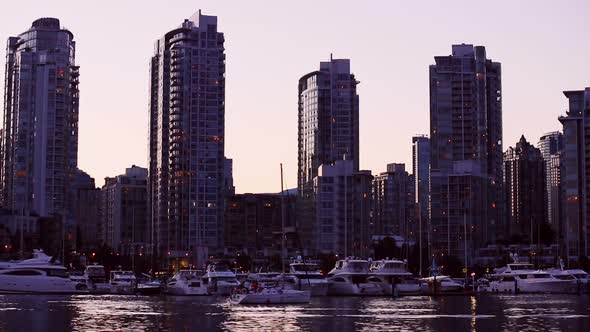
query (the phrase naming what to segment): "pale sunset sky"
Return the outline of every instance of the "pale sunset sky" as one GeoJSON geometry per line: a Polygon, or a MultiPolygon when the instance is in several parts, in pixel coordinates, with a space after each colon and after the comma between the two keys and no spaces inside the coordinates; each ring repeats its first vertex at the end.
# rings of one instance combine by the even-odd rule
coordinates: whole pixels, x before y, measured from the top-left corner
{"type": "Polygon", "coordinates": [[[297,83],[301,76],[316,69],[333,54],[334,58],[350,58],[352,71],[360,82],[360,166],[376,173],[384,171],[387,163],[402,162],[411,170],[411,137],[415,134],[429,134],[429,103],[428,66],[434,63],[434,56],[451,54],[451,44],[466,43],[486,46],[488,58],[502,63],[504,149],[514,145],[522,133],[535,145],[542,133],[562,129],[556,117],[565,113],[567,102],[561,91],[590,87],[590,18],[590,1],[344,1],[301,0],[297,1],[222,1],[218,0],[130,1],[123,0],[39,1],[4,1],[0,6],[0,57],[4,69],[6,40],[28,29],[34,20],[41,17],[55,17],[74,34],[77,45],[76,61],[80,68],[79,167],[94,177],[98,186],[102,186],[104,177],[120,174],[132,164],[147,166],[148,80],[149,60],[153,53],[153,42],[201,9],[203,14],[218,16],[219,30],[225,33],[227,62],[226,73],[226,155],[234,160],[234,182],[238,192],[276,192],[280,190],[279,163],[284,163],[287,187],[296,187],[297,153],[297,83]]]}

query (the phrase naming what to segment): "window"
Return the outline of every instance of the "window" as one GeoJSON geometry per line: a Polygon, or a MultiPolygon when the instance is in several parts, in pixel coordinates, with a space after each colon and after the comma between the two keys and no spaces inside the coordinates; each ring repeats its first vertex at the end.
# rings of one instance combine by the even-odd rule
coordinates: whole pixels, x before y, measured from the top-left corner
{"type": "Polygon", "coordinates": [[[33,276],[44,275],[40,272],[35,270],[17,270],[13,271],[10,271],[2,274],[6,275],[25,276],[33,276]]]}

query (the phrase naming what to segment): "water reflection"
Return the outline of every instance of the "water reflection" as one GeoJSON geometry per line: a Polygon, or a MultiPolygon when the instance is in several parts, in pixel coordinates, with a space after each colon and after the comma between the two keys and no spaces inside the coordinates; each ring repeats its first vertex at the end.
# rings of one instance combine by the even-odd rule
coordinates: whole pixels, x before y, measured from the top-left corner
{"type": "Polygon", "coordinates": [[[286,306],[274,305],[242,306],[229,304],[224,298],[206,297],[184,297],[98,296],[60,296],[0,295],[0,330],[28,331],[61,330],[88,331],[105,331],[122,330],[145,331],[161,330],[188,331],[222,330],[231,331],[263,331],[270,330],[293,331],[380,331],[405,330],[425,332],[430,331],[493,331],[590,330],[590,296],[558,296],[544,295],[451,297],[361,298],[340,297],[326,298],[313,298],[311,304],[286,306]]]}

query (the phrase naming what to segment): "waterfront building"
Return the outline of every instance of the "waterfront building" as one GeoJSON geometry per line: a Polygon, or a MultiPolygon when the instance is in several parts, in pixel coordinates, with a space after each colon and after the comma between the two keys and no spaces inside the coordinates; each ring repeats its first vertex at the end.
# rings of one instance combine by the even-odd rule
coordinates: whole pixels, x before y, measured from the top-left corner
{"type": "Polygon", "coordinates": [[[391,235],[389,236],[398,235],[404,238],[409,239],[414,237],[415,217],[415,211],[414,177],[405,170],[405,164],[387,164],[387,171],[375,176],[373,182],[373,226],[374,234],[391,235]]]}
{"type": "Polygon", "coordinates": [[[373,177],[370,171],[355,171],[355,162],[351,160],[339,160],[333,164],[321,165],[313,182],[315,209],[316,216],[313,226],[313,245],[311,249],[315,252],[326,254],[337,254],[346,257],[350,255],[360,257],[367,257],[371,246],[371,236],[373,232],[371,228],[371,217],[372,183],[373,177]]]}
{"type": "Polygon", "coordinates": [[[429,224],[430,190],[430,160],[431,156],[430,139],[424,135],[412,136],[412,169],[414,182],[416,215],[415,219],[417,224],[416,231],[421,233],[424,247],[429,241],[429,224]]]}
{"type": "Polygon", "coordinates": [[[247,193],[234,195],[229,198],[225,214],[224,234],[226,254],[233,255],[237,252],[246,253],[252,257],[263,256],[269,256],[273,254],[280,254],[281,245],[283,204],[285,204],[285,222],[286,246],[287,252],[294,253],[299,250],[299,245],[297,235],[295,231],[295,205],[296,195],[266,194],[257,194],[247,193]]]}
{"type": "Polygon", "coordinates": [[[350,59],[334,59],[330,55],[330,61],[320,63],[320,68],[299,78],[298,102],[298,224],[304,248],[315,248],[317,243],[314,243],[315,205],[313,194],[314,190],[313,183],[319,172],[320,165],[328,165],[340,160],[350,160],[353,172],[357,172],[359,168],[359,97],[356,92],[357,82],[355,75],[350,73],[350,59]]]}
{"type": "MultiPolygon", "coordinates": [[[[33,22],[31,28],[15,37],[9,37],[7,46],[4,103],[3,133],[1,147],[2,168],[0,183],[0,202],[3,207],[23,215],[33,214],[43,217],[55,217],[64,221],[66,215],[71,215],[71,211],[66,211],[71,192],[71,178],[77,166],[79,93],[79,68],[75,62],[76,43],[72,32],[61,27],[58,18],[40,18],[33,22]]],[[[68,232],[74,232],[74,226],[68,223],[68,232]]]]}
{"type": "Polygon", "coordinates": [[[102,188],[102,215],[105,234],[105,241],[107,245],[114,249],[119,253],[127,256],[143,254],[149,254],[150,232],[147,217],[147,169],[133,165],[132,167],[126,169],[125,174],[105,178],[105,183],[102,188]]]}
{"type": "Polygon", "coordinates": [[[76,244],[75,248],[79,251],[86,251],[95,250],[101,247],[105,242],[105,232],[101,215],[101,202],[102,196],[101,189],[95,186],[95,180],[82,170],[77,169],[74,175],[72,204],[73,218],[77,227],[74,237],[76,244]]]}
{"type": "Polygon", "coordinates": [[[589,257],[590,225],[590,199],[587,194],[590,190],[590,115],[590,87],[583,90],[564,91],[564,95],[568,98],[569,108],[566,115],[558,118],[563,126],[563,152],[561,162],[562,167],[561,182],[563,193],[563,235],[567,262],[576,264],[583,256],[589,257]]]}
{"type": "Polygon", "coordinates": [[[196,260],[221,251],[223,247],[223,215],[226,196],[224,175],[227,163],[224,154],[225,130],[225,61],[224,34],[218,31],[217,17],[204,15],[199,12],[156,41],[150,68],[149,145],[148,187],[151,225],[153,225],[154,239],[162,263],[178,263],[180,259],[188,259],[197,264],[196,260]]]}
{"type": "Polygon", "coordinates": [[[540,138],[537,146],[541,152],[545,163],[546,195],[546,220],[556,235],[556,239],[561,239],[562,227],[562,216],[563,210],[561,206],[562,199],[561,190],[561,157],[563,149],[563,135],[560,131],[555,131],[544,134],[540,138]]]}
{"type": "Polygon", "coordinates": [[[496,242],[502,235],[502,203],[503,199],[502,182],[502,132],[501,65],[487,58],[485,47],[465,44],[452,45],[452,54],[448,56],[436,56],[434,65],[430,65],[430,141],[431,145],[430,198],[431,247],[433,254],[439,257],[450,255],[465,261],[465,255],[471,261],[470,255],[475,252],[473,246],[477,247],[496,242]]]}
{"type": "Polygon", "coordinates": [[[546,221],[545,214],[546,210],[545,205],[546,192],[545,177],[545,163],[540,150],[529,143],[523,135],[514,147],[509,147],[504,154],[504,184],[506,208],[506,227],[505,234],[509,235],[511,239],[520,240],[517,242],[531,244],[538,243],[541,227],[546,221]]]}

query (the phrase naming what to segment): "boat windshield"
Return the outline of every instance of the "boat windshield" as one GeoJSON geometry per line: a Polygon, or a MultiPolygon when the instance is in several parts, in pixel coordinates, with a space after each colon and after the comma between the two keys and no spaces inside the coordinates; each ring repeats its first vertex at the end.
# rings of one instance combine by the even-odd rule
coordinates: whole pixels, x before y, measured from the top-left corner
{"type": "Polygon", "coordinates": [[[576,278],[572,275],[564,274],[560,274],[562,275],[555,275],[554,277],[561,280],[575,280],[576,278]]]}
{"type": "Polygon", "coordinates": [[[293,264],[292,266],[294,271],[301,272],[314,272],[318,270],[318,269],[317,265],[313,264],[293,264]]]}
{"type": "Polygon", "coordinates": [[[47,275],[50,276],[66,278],[68,277],[67,275],[67,271],[64,269],[47,269],[47,275]]]}
{"type": "Polygon", "coordinates": [[[552,277],[548,274],[542,273],[537,273],[535,274],[531,274],[527,275],[527,279],[537,279],[550,278],[552,277]]]}
{"type": "Polygon", "coordinates": [[[578,279],[585,279],[589,276],[586,274],[573,274],[574,277],[578,279]]]}
{"type": "Polygon", "coordinates": [[[402,263],[388,262],[390,263],[385,263],[383,267],[385,269],[403,269],[404,266],[403,263],[402,263]]]}
{"type": "Polygon", "coordinates": [[[362,272],[367,270],[368,268],[368,262],[349,262],[348,265],[348,267],[352,270],[356,272],[362,272]]]}
{"type": "Polygon", "coordinates": [[[214,265],[212,271],[219,272],[225,272],[229,271],[228,265],[219,263],[214,265]]]}
{"type": "Polygon", "coordinates": [[[533,265],[531,264],[509,264],[510,269],[514,271],[521,270],[533,270],[533,265]]]}

